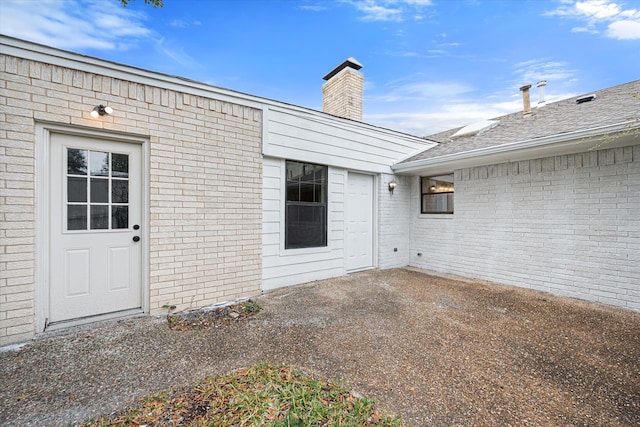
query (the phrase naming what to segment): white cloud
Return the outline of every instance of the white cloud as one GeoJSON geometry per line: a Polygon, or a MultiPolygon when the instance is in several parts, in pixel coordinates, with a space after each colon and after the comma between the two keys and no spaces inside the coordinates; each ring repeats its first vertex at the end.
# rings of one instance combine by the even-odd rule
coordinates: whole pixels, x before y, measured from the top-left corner
{"type": "Polygon", "coordinates": [[[548,60],[548,58],[540,58],[514,64],[514,70],[516,81],[513,82],[514,85],[533,84],[541,80],[554,81],[566,81],[571,80],[573,76],[578,72],[575,69],[571,68],[569,64],[565,62],[548,60]]]}
{"type": "Polygon", "coordinates": [[[473,89],[465,85],[454,82],[440,82],[436,83],[428,82],[407,82],[403,80],[401,81],[392,82],[387,85],[388,90],[376,99],[385,102],[400,102],[413,101],[417,100],[426,102],[435,101],[445,98],[456,97],[471,91],[473,89]]]}
{"type": "Polygon", "coordinates": [[[408,17],[412,17],[415,21],[424,19],[424,15],[419,12],[425,8],[432,5],[431,0],[342,0],[342,2],[352,6],[362,13],[361,20],[366,21],[391,21],[400,22],[404,20],[408,17]]]}
{"type": "Polygon", "coordinates": [[[177,28],[186,28],[191,26],[191,25],[195,26],[199,26],[201,25],[201,21],[197,20],[195,20],[190,23],[182,19],[174,19],[168,24],[171,26],[177,28]]]}
{"type": "Polygon", "coordinates": [[[450,102],[434,106],[434,110],[426,109],[419,111],[408,111],[392,113],[372,114],[365,114],[365,121],[383,127],[395,129],[417,136],[426,136],[472,123],[497,117],[517,111],[522,105],[516,101],[493,103],[479,103],[466,99],[457,99],[450,102]]]}
{"type": "Polygon", "coordinates": [[[622,20],[624,21],[617,21],[610,24],[608,28],[607,35],[612,38],[623,40],[631,40],[640,39],[640,22],[634,21],[622,20]]]}
{"type": "Polygon", "coordinates": [[[565,18],[570,18],[581,22],[582,24],[573,28],[571,32],[577,32],[602,33],[606,36],[614,39],[625,40],[635,40],[640,39],[640,10],[631,8],[625,10],[623,4],[608,0],[586,0],[582,1],[575,1],[563,2],[563,5],[554,10],[545,12],[544,16],[555,16],[565,18]]]}
{"type": "Polygon", "coordinates": [[[178,28],[185,28],[189,25],[188,24],[186,21],[180,19],[175,19],[169,23],[170,26],[178,28]]]}
{"type": "MultiPolygon", "coordinates": [[[[375,87],[376,94],[365,100],[372,108],[373,113],[365,115],[365,121],[372,124],[401,131],[414,135],[423,136],[514,112],[520,108],[517,88],[513,90],[517,95],[504,101],[504,94],[481,94],[479,89],[465,83],[454,81],[435,82],[419,80],[419,76],[413,75],[387,83],[383,88],[375,87]]],[[[374,92],[367,89],[366,93],[374,92]]]]}
{"type": "Polygon", "coordinates": [[[18,0],[1,0],[0,5],[0,27],[3,33],[7,35],[65,49],[82,49],[87,48],[105,50],[126,49],[142,38],[150,36],[151,32],[144,24],[144,15],[122,7],[118,2],[103,2],[93,1],[81,2],[77,0],[41,0],[36,7],[25,7],[25,2],[18,0]]]}

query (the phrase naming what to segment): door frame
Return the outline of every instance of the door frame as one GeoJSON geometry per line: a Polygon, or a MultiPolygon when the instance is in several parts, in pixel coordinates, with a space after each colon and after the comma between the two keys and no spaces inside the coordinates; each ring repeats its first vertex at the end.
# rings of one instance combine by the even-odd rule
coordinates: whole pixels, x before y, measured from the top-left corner
{"type": "Polygon", "coordinates": [[[378,268],[378,220],[379,198],[379,185],[380,179],[379,175],[356,170],[345,170],[345,185],[344,190],[345,194],[344,235],[344,243],[345,247],[344,254],[344,268],[346,274],[351,273],[378,268]],[[347,225],[350,206],[350,202],[347,196],[348,195],[349,177],[350,174],[357,174],[371,177],[372,185],[372,249],[372,266],[364,268],[351,270],[347,269],[348,263],[348,240],[346,227],[347,225]]]}
{"type": "Polygon", "coordinates": [[[42,122],[37,122],[35,138],[36,147],[35,158],[35,196],[36,204],[35,217],[36,233],[35,237],[36,257],[34,298],[35,318],[35,333],[40,334],[48,331],[134,314],[149,313],[149,193],[149,141],[148,137],[89,128],[42,122]],[[142,249],[141,263],[142,310],[128,311],[89,317],[62,322],[48,326],[49,313],[50,285],[49,281],[50,267],[50,246],[51,240],[49,220],[51,213],[51,201],[48,189],[50,172],[51,153],[51,133],[94,138],[136,144],[140,145],[142,154],[141,189],[141,207],[142,249]]]}

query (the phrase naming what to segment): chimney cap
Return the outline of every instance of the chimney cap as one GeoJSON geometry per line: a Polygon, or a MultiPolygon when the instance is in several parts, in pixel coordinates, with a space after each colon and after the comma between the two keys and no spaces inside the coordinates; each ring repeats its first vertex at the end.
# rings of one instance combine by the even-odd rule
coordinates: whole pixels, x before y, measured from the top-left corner
{"type": "Polygon", "coordinates": [[[356,70],[360,70],[363,66],[354,58],[349,56],[345,61],[335,68],[333,70],[323,77],[323,80],[328,80],[347,67],[352,68],[356,70]]]}

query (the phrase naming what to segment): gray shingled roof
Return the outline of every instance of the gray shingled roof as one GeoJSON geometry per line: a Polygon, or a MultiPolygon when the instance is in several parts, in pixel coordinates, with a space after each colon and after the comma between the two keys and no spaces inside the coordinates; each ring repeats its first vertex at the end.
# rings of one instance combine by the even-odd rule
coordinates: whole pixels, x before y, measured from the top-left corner
{"type": "Polygon", "coordinates": [[[473,150],[533,139],[603,126],[616,124],[640,118],[640,79],[631,82],[548,104],[541,108],[532,108],[532,114],[527,117],[521,111],[493,119],[500,122],[497,126],[478,135],[464,136],[452,139],[451,136],[461,128],[452,129],[425,137],[440,144],[401,162],[405,163],[473,150]],[[577,104],[576,99],[593,93],[597,96],[593,101],[577,104]]]}

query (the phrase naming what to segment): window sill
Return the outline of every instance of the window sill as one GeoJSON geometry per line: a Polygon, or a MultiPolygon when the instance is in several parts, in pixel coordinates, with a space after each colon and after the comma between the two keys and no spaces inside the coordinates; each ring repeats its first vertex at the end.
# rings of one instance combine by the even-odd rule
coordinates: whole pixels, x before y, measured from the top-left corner
{"type": "Polygon", "coordinates": [[[323,247],[301,248],[297,248],[285,249],[283,246],[280,255],[281,257],[292,256],[298,256],[308,254],[327,253],[332,251],[328,245],[323,247]]]}
{"type": "Polygon", "coordinates": [[[450,220],[454,218],[454,214],[452,213],[443,213],[441,214],[419,214],[418,217],[420,219],[448,219],[450,220]]]}

